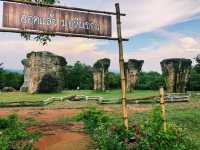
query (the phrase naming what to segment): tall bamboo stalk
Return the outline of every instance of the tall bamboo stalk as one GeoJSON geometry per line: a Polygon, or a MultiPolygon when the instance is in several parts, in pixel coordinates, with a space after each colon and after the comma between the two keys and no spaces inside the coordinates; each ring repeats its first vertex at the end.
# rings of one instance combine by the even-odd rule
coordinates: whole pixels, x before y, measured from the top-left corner
{"type": "Polygon", "coordinates": [[[122,111],[123,115],[124,125],[126,128],[127,130],[128,128],[128,117],[126,105],[126,86],[125,71],[124,64],[123,47],[123,43],[121,31],[121,23],[120,12],[120,8],[119,3],[115,3],[116,11],[117,16],[116,14],[117,28],[118,37],[119,53],[119,59],[120,69],[121,85],[121,95],[122,111]]]}
{"type": "Polygon", "coordinates": [[[164,94],[164,89],[162,86],[160,89],[160,105],[161,115],[163,123],[163,128],[165,132],[166,130],[167,127],[165,126],[167,126],[166,121],[165,105],[164,94]]]}

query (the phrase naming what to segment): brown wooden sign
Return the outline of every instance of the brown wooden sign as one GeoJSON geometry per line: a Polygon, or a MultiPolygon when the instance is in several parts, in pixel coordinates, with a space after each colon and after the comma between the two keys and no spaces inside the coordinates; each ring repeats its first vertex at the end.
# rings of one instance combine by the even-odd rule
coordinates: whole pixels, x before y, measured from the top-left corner
{"type": "Polygon", "coordinates": [[[3,27],[11,28],[15,28],[25,30],[36,30],[48,32],[56,32],[69,33],[78,34],[91,35],[104,36],[111,37],[111,27],[112,29],[111,20],[111,16],[88,13],[85,13],[77,11],[66,10],[57,8],[45,7],[36,6],[24,4],[7,2],[4,2],[3,7],[3,27]]]}

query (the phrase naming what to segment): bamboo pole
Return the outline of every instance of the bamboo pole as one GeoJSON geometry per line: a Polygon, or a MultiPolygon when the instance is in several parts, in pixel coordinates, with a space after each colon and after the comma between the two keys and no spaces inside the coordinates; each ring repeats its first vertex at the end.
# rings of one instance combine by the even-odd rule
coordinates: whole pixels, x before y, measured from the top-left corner
{"type": "Polygon", "coordinates": [[[119,59],[120,69],[121,85],[121,97],[122,109],[124,125],[127,130],[128,128],[128,117],[126,105],[126,88],[125,71],[124,65],[123,48],[123,43],[121,31],[121,23],[120,12],[120,8],[119,3],[117,3],[115,4],[116,10],[116,15],[117,13],[116,17],[117,27],[118,38],[119,52],[119,59]]]}
{"type": "Polygon", "coordinates": [[[160,89],[160,103],[161,115],[163,123],[163,128],[165,132],[167,127],[165,126],[167,126],[166,123],[166,119],[165,106],[164,93],[164,89],[162,86],[160,89]]]}

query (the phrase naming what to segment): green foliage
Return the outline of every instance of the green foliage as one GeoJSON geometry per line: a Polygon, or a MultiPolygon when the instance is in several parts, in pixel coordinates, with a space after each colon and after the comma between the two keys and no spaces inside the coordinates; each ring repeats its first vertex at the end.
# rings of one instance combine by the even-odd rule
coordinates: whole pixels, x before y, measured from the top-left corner
{"type": "Polygon", "coordinates": [[[199,54],[196,58],[196,61],[197,63],[194,69],[199,73],[200,73],[200,56],[199,54]]]}
{"type": "Polygon", "coordinates": [[[200,89],[200,73],[195,69],[197,68],[193,68],[191,72],[191,76],[190,81],[187,87],[190,91],[199,91],[200,89]]]}
{"type": "Polygon", "coordinates": [[[119,89],[120,85],[120,75],[116,73],[111,72],[107,72],[109,73],[106,73],[105,78],[105,83],[106,89],[119,89]]]}
{"type": "Polygon", "coordinates": [[[66,67],[65,78],[65,88],[68,89],[77,89],[78,86],[79,88],[84,90],[87,89],[92,89],[93,85],[93,84],[92,68],[91,67],[81,63],[82,62],[78,61],[73,65],[75,66],[68,66],[66,67]]]}
{"type": "Polygon", "coordinates": [[[181,150],[196,149],[195,145],[189,137],[185,133],[185,131],[178,127],[174,124],[168,124],[167,131],[164,131],[162,127],[162,121],[159,109],[155,109],[151,118],[146,122],[139,125],[132,125],[127,131],[124,127],[120,119],[113,118],[109,117],[106,113],[101,111],[94,108],[91,108],[79,114],[77,118],[85,123],[86,130],[91,134],[95,142],[98,149],[105,150],[113,150],[111,149],[120,150],[147,150],[151,149],[156,150],[181,150]]]}
{"type": "Polygon", "coordinates": [[[167,149],[174,150],[180,150],[197,149],[196,145],[193,142],[182,128],[180,128],[174,124],[170,124],[168,123],[166,132],[163,130],[162,125],[162,121],[163,123],[161,116],[160,111],[159,109],[155,109],[153,112],[152,118],[142,125],[140,127],[141,132],[137,138],[136,139],[136,144],[134,147],[135,149],[144,150],[152,149],[157,150],[169,150],[167,149]]]}
{"type": "Polygon", "coordinates": [[[162,75],[156,72],[141,72],[139,78],[139,79],[136,84],[136,89],[143,90],[157,90],[161,87],[159,86],[162,86],[164,85],[165,87],[164,79],[162,75]]]}
{"type": "Polygon", "coordinates": [[[42,79],[40,83],[39,84],[38,92],[41,93],[47,93],[56,92],[54,91],[59,92],[61,90],[59,86],[59,81],[57,77],[56,77],[52,74],[45,74],[42,79]]]}
{"type": "Polygon", "coordinates": [[[18,90],[22,84],[23,82],[23,75],[19,73],[11,72],[6,70],[0,69],[0,89],[2,89],[4,87],[12,87],[18,90]]]}
{"type": "Polygon", "coordinates": [[[194,91],[199,91],[200,89],[200,55],[198,55],[195,60],[196,60],[196,64],[197,63],[192,69],[191,74],[190,81],[187,87],[189,90],[194,91]]]}
{"type": "Polygon", "coordinates": [[[27,132],[25,128],[23,123],[18,121],[17,117],[14,115],[10,115],[9,117],[5,118],[0,118],[0,150],[32,150],[34,149],[32,143],[38,139],[39,135],[40,134],[35,133],[31,133],[27,132]]]}

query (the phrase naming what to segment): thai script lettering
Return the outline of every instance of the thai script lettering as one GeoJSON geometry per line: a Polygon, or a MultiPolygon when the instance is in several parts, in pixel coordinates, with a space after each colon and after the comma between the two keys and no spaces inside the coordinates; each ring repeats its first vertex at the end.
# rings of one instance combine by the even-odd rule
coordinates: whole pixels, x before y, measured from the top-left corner
{"type": "Polygon", "coordinates": [[[57,20],[54,18],[54,14],[50,14],[49,17],[42,17],[36,16],[22,15],[20,21],[21,19],[21,23],[26,24],[31,24],[36,25],[34,24],[39,25],[46,25],[50,26],[51,25],[55,25],[57,24],[57,20]]]}
{"type": "Polygon", "coordinates": [[[78,18],[75,18],[71,20],[61,20],[61,26],[66,27],[70,29],[80,29],[91,30],[100,31],[100,25],[96,23],[88,21],[83,21],[78,18]]]}
{"type": "Polygon", "coordinates": [[[49,17],[32,16],[30,15],[22,15],[20,19],[21,23],[25,24],[40,25],[55,26],[59,24],[62,28],[63,27],[70,29],[80,29],[96,31],[100,32],[100,25],[91,21],[87,21],[81,20],[78,18],[73,18],[69,20],[65,20],[61,19],[62,20],[58,20],[54,17],[55,15],[53,14],[49,14],[49,17]]]}

